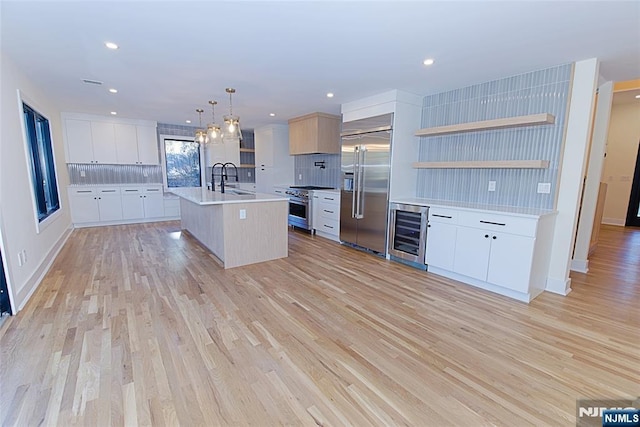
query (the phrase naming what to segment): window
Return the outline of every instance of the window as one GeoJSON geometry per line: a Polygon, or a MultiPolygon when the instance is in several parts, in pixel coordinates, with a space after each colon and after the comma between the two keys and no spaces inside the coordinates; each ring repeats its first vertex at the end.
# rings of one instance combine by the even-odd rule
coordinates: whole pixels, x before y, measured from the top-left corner
{"type": "Polygon", "coordinates": [[[33,190],[38,223],[42,223],[47,218],[60,209],[60,205],[51,137],[49,122],[46,118],[23,102],[23,109],[26,139],[33,190]]]}
{"type": "Polygon", "coordinates": [[[166,169],[167,185],[169,188],[176,187],[201,187],[201,172],[200,149],[199,144],[194,141],[164,138],[164,146],[166,169]]]}

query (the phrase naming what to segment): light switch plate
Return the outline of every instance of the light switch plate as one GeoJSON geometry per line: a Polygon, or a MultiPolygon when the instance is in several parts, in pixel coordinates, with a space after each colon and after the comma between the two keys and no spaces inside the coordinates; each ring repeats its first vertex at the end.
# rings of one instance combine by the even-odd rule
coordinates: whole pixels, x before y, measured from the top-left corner
{"type": "Polygon", "coordinates": [[[537,193],[548,194],[550,193],[551,187],[551,183],[538,183],[537,192],[537,193]]]}
{"type": "Polygon", "coordinates": [[[301,180],[302,180],[302,174],[299,174],[298,179],[301,180]]]}
{"type": "Polygon", "coordinates": [[[489,181],[488,190],[489,191],[491,192],[496,191],[496,181],[489,181]]]}
{"type": "Polygon", "coordinates": [[[242,219],[246,219],[246,209],[240,209],[239,212],[239,218],[242,219]]]}

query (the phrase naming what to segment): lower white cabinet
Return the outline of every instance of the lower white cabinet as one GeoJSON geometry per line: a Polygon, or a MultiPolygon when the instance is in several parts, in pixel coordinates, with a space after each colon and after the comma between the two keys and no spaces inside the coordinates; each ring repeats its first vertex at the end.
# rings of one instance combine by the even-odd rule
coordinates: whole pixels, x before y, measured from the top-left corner
{"type": "Polygon", "coordinates": [[[427,231],[427,239],[425,259],[425,264],[447,270],[453,270],[456,245],[457,235],[457,212],[449,210],[429,209],[429,221],[427,231]]]}
{"type": "Polygon", "coordinates": [[[313,190],[311,195],[312,199],[312,208],[311,225],[317,234],[335,241],[339,241],[340,221],[340,195],[338,191],[334,190],[313,190]]]}
{"type": "MultiPolygon", "coordinates": [[[[428,266],[428,271],[523,301],[529,302],[545,289],[548,273],[555,220],[555,213],[542,211],[540,215],[483,210],[466,207],[436,206],[424,203],[430,206],[425,262],[428,266]]],[[[394,202],[407,203],[400,200],[394,202]]]]}
{"type": "Polygon", "coordinates": [[[94,225],[137,222],[156,219],[173,218],[179,216],[179,206],[174,206],[169,203],[169,209],[165,209],[165,201],[161,185],[135,187],[126,186],[102,187],[68,187],[72,220],[75,225],[94,225]]]}
{"type": "Polygon", "coordinates": [[[102,221],[116,221],[122,219],[122,202],[119,187],[109,187],[107,188],[82,188],[70,189],[69,194],[71,209],[72,219],[74,223],[90,223],[102,221]]]}

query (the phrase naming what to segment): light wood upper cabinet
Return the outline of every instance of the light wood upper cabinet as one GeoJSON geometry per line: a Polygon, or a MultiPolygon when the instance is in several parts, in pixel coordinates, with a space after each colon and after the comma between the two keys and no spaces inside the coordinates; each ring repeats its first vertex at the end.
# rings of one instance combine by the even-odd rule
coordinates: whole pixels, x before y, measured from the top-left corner
{"type": "Polygon", "coordinates": [[[289,151],[291,155],[305,154],[324,153],[336,154],[340,152],[340,126],[341,120],[339,116],[322,113],[313,113],[308,115],[295,118],[289,120],[289,151]]]}

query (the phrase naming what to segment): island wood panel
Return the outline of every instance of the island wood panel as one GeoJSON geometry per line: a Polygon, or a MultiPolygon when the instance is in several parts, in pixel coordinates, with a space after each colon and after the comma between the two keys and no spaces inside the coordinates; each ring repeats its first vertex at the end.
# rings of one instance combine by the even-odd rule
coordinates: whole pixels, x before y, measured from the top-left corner
{"type": "Polygon", "coordinates": [[[0,326],[0,381],[4,395],[0,402],[0,424],[21,426],[202,425],[212,426],[267,425],[361,425],[472,426],[575,425],[576,398],[638,397],[638,329],[640,230],[604,225],[587,274],[571,273],[573,291],[566,297],[545,292],[528,305],[358,251],[315,236],[289,230],[290,257],[226,270],[189,233],[180,234],[180,222],[168,222],[75,229],[24,309],[0,326]]]}
{"type": "Polygon", "coordinates": [[[547,160],[502,160],[498,161],[462,161],[440,162],[414,162],[412,165],[413,168],[426,169],[445,169],[462,168],[471,169],[494,168],[516,168],[545,169],[549,167],[550,162],[547,160]]]}
{"type": "Polygon", "coordinates": [[[208,205],[202,206],[181,198],[180,203],[182,228],[188,231],[222,261],[225,262],[225,246],[224,242],[225,236],[225,228],[222,226],[224,217],[222,205],[208,205]]]}
{"type": "Polygon", "coordinates": [[[537,114],[503,118],[473,122],[463,123],[452,125],[424,128],[416,131],[415,136],[435,136],[459,133],[487,130],[539,125],[554,124],[556,119],[552,114],[546,113],[537,114]]]}
{"type": "Polygon", "coordinates": [[[225,268],[271,260],[288,256],[288,200],[284,199],[283,201],[271,202],[223,204],[224,240],[225,268]],[[246,211],[246,219],[240,219],[240,210],[246,211]]]}

